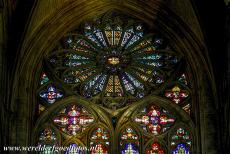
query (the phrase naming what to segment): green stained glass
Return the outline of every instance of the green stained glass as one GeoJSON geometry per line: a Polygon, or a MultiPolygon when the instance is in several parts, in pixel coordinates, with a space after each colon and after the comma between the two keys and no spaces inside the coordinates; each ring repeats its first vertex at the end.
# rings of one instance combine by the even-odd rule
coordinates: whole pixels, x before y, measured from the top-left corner
{"type": "Polygon", "coordinates": [[[41,76],[41,80],[40,84],[42,85],[50,81],[49,80],[49,79],[47,75],[45,75],[47,74],[43,72],[41,76]]]}
{"type": "Polygon", "coordinates": [[[191,147],[192,145],[192,139],[188,130],[184,128],[180,127],[181,128],[178,128],[174,134],[173,136],[172,134],[171,141],[171,146],[174,147],[180,143],[182,143],[186,146],[191,147]]]}

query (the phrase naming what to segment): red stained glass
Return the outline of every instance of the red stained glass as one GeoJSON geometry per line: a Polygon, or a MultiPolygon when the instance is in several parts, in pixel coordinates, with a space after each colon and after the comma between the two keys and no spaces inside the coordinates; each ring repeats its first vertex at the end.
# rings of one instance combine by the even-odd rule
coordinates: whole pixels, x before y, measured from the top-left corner
{"type": "Polygon", "coordinates": [[[97,144],[95,148],[95,150],[94,148],[91,152],[91,154],[108,154],[108,153],[105,147],[101,144],[97,144]]]}
{"type": "Polygon", "coordinates": [[[74,105],[71,106],[66,108],[66,110],[64,110],[64,114],[62,110],[60,115],[54,118],[54,123],[64,132],[69,134],[70,135],[75,135],[80,132],[84,131],[85,127],[86,127],[90,124],[94,122],[94,118],[85,110],[80,106],[74,105]]]}
{"type": "Polygon", "coordinates": [[[157,135],[161,133],[166,131],[168,129],[174,124],[175,120],[167,111],[155,105],[151,105],[149,108],[146,108],[141,112],[142,113],[135,118],[135,122],[139,123],[142,127],[145,130],[155,135],[157,135]]]}
{"type": "Polygon", "coordinates": [[[40,97],[44,99],[49,103],[52,104],[58,99],[62,97],[63,97],[63,93],[59,92],[56,88],[57,87],[51,86],[49,86],[47,90],[44,90],[39,93],[40,97]]]}
{"type": "Polygon", "coordinates": [[[167,90],[165,93],[165,96],[175,103],[178,104],[180,104],[184,99],[188,97],[188,92],[186,90],[182,90],[178,87],[180,86],[174,86],[171,90],[167,90]]]}
{"type": "Polygon", "coordinates": [[[146,149],[146,154],[165,154],[164,150],[163,149],[160,145],[159,143],[155,142],[151,145],[151,148],[147,150],[146,149]]]}

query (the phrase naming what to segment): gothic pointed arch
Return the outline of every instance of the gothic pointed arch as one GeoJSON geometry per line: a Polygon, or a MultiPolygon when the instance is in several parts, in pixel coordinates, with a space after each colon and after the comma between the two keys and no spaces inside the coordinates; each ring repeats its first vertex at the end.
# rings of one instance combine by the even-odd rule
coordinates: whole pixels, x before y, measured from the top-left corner
{"type": "MultiPolygon", "coordinates": [[[[122,153],[140,153],[144,152],[144,148],[153,136],[156,140],[145,153],[153,151],[158,147],[160,148],[159,153],[166,151],[170,151],[170,147],[163,150],[157,140],[163,140],[161,136],[167,136],[171,131],[171,127],[173,127],[186,118],[189,123],[193,123],[191,118],[189,117],[192,104],[191,92],[188,86],[188,82],[185,73],[187,66],[186,62],[181,53],[175,51],[168,41],[166,37],[155,30],[142,21],[134,18],[130,16],[118,13],[115,9],[93,20],[86,21],[62,37],[57,46],[49,53],[44,58],[44,62],[43,67],[46,73],[42,73],[40,82],[41,86],[37,93],[40,98],[43,112],[39,120],[44,120],[43,114],[48,115],[50,124],[58,129],[62,135],[63,142],[70,137],[80,140],[87,146],[97,148],[90,151],[90,153],[111,153],[115,152],[122,153]],[[84,108],[82,105],[69,102],[68,106],[62,105],[69,96],[77,96],[75,102],[80,102],[84,103],[83,98],[87,103],[84,108]],[[100,114],[108,114],[108,120],[112,116],[117,119],[110,121],[102,121],[100,115],[93,115],[93,112],[100,114]],[[119,135],[126,133],[132,135],[136,134],[137,139],[129,139],[119,135]],[[102,125],[112,124],[114,128],[109,129],[102,125]],[[54,108],[58,104],[59,110],[48,111],[50,108],[54,108]],[[118,143],[117,138],[121,139],[125,138],[123,142],[118,143]],[[116,112],[120,115],[113,115],[109,112],[116,112]],[[127,125],[133,125],[135,129],[129,126],[127,125]],[[119,130],[124,127],[126,129],[119,130]]],[[[163,142],[170,143],[169,139],[163,142]]]]}
{"type": "MultiPolygon", "coordinates": [[[[183,22],[164,5],[157,2],[151,13],[151,7],[147,7],[147,11],[141,16],[142,9],[135,4],[134,8],[124,5],[128,11],[124,11],[121,7],[108,2],[103,4],[104,6],[97,10],[97,14],[93,17],[92,12],[87,16],[76,12],[78,4],[74,3],[73,8],[66,7],[66,12],[60,12],[58,19],[66,17],[65,24],[58,21],[51,15],[52,23],[44,30],[39,26],[31,35],[31,40],[27,40],[23,47],[25,53],[25,58],[18,70],[19,75],[27,74],[25,80],[33,76],[35,80],[23,85],[22,80],[16,80],[15,84],[21,84],[24,89],[18,96],[24,96],[25,101],[20,97],[21,106],[26,106],[27,101],[32,103],[33,111],[30,115],[37,115],[37,119],[33,117],[35,128],[32,129],[34,136],[45,122],[62,135],[61,144],[66,145],[82,146],[98,145],[100,151],[107,153],[119,152],[123,153],[132,152],[147,153],[159,149],[157,153],[169,153],[180,150],[195,152],[203,150],[198,146],[203,137],[199,136],[201,129],[194,126],[200,122],[200,106],[206,101],[208,97],[201,97],[201,93],[197,89],[203,86],[202,70],[208,73],[208,79],[212,77],[211,71],[208,67],[208,63],[200,51],[203,46],[183,22]],[[191,137],[192,148],[188,148],[183,141],[177,143],[174,148],[170,146],[171,139],[169,135],[182,125],[192,134],[197,134],[191,137]],[[137,132],[139,136],[139,145],[127,141],[119,148],[118,137],[124,127],[129,131],[137,132]],[[104,136],[107,140],[94,141],[91,134],[104,136]],[[33,71],[29,73],[27,62],[33,67],[33,71]],[[163,8],[166,12],[157,11],[157,6],[163,8]],[[112,149],[105,149],[108,141],[112,149]],[[77,142],[67,142],[68,137],[77,142]],[[37,40],[32,39],[34,35],[38,35],[37,40]],[[172,13],[168,19],[167,13],[172,13]],[[32,52],[39,49],[37,54],[32,52]],[[179,30],[175,31],[177,25],[179,30]],[[47,37],[46,41],[42,40],[47,37]],[[144,150],[145,146],[148,150],[144,150]]],[[[36,138],[25,138],[25,142],[32,141],[37,144],[36,138]]],[[[96,153],[99,151],[92,151],[89,153],[96,153]]],[[[12,104],[13,109],[16,104],[12,104]]],[[[15,97],[18,91],[14,93],[15,97]]]]}

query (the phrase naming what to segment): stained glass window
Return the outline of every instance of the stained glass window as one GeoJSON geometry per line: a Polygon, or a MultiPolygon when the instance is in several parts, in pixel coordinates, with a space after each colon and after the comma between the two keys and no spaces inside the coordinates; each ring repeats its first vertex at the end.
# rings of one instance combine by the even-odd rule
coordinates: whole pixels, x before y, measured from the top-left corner
{"type": "Polygon", "coordinates": [[[90,146],[95,148],[91,151],[91,154],[107,154],[110,148],[110,136],[108,132],[108,131],[101,127],[99,127],[95,129],[92,134],[90,140],[91,140],[90,142],[90,146]]]}
{"type": "Polygon", "coordinates": [[[180,154],[182,153],[189,154],[191,153],[190,150],[192,146],[192,141],[189,131],[184,128],[181,127],[177,129],[174,135],[172,135],[171,140],[171,146],[174,148],[173,153],[174,154],[180,154]]]}
{"type": "Polygon", "coordinates": [[[39,93],[40,97],[47,101],[48,103],[52,104],[58,99],[62,97],[63,97],[63,93],[59,91],[58,91],[56,87],[52,85],[51,85],[45,90],[43,90],[39,93]]]}
{"type": "Polygon", "coordinates": [[[120,143],[122,146],[124,141],[127,142],[128,141],[129,142],[133,141],[134,142],[138,145],[139,145],[139,136],[137,134],[132,128],[129,127],[127,128],[123,131],[121,135],[121,139],[120,143]]]}
{"type": "Polygon", "coordinates": [[[139,152],[138,148],[140,144],[140,140],[139,135],[136,133],[137,132],[130,127],[128,127],[122,131],[120,137],[120,146],[122,150],[123,148],[122,153],[128,154],[132,152],[133,149],[133,153],[135,150],[137,154],[138,150],[139,152]]]}
{"type": "Polygon", "coordinates": [[[84,131],[87,127],[88,126],[94,122],[94,120],[93,116],[91,116],[89,112],[85,110],[86,109],[79,105],[72,105],[68,106],[63,110],[58,113],[60,114],[56,116],[53,120],[54,124],[62,131],[70,135],[77,135],[77,133],[80,133],[84,131]]]}
{"type": "Polygon", "coordinates": [[[186,85],[188,85],[188,82],[186,78],[186,75],[184,73],[179,77],[178,81],[183,84],[186,85]]]}
{"type": "MultiPolygon", "coordinates": [[[[51,147],[60,143],[69,144],[68,139],[74,142],[70,144],[73,148],[63,152],[67,154],[75,153],[81,154],[86,152],[78,149],[80,143],[93,148],[86,153],[96,154],[105,154],[114,153],[129,154],[150,153],[161,154],[169,153],[180,154],[192,153],[192,138],[189,130],[181,127],[172,135],[173,127],[177,127],[183,117],[178,115],[184,114],[184,111],[191,114],[192,99],[193,93],[191,89],[192,84],[187,66],[182,53],[176,52],[174,47],[163,34],[158,33],[145,23],[137,19],[118,13],[111,12],[96,19],[86,21],[61,38],[58,45],[45,57],[44,70],[39,78],[39,88],[37,92],[39,100],[38,105],[38,115],[42,117],[49,113],[49,119],[44,120],[38,119],[53,127],[44,129],[40,135],[37,143],[51,147]],[[50,128],[55,128],[55,132],[50,128]],[[126,113],[130,110],[132,113],[126,113]],[[178,111],[181,108],[182,112],[178,111]]],[[[43,153],[55,153],[47,148],[43,153]]],[[[39,123],[38,128],[43,125],[39,123]]]]}
{"type": "Polygon", "coordinates": [[[185,90],[183,90],[178,86],[177,85],[175,86],[170,90],[166,91],[165,96],[167,97],[175,103],[178,104],[182,102],[187,96],[188,98],[188,92],[185,90]]]}
{"type": "Polygon", "coordinates": [[[38,146],[39,144],[41,148],[42,147],[41,149],[43,150],[38,153],[42,154],[56,154],[57,152],[53,150],[52,146],[57,146],[58,144],[58,140],[55,133],[54,132],[51,128],[48,127],[40,131],[39,137],[38,140],[38,146]]]}
{"type": "Polygon", "coordinates": [[[102,144],[97,144],[93,150],[92,150],[90,154],[108,154],[108,152],[104,145],[102,144]]]}
{"type": "Polygon", "coordinates": [[[131,143],[127,143],[126,145],[125,143],[125,147],[124,150],[122,150],[121,154],[139,154],[138,148],[137,148],[135,144],[131,143]]]}
{"type": "Polygon", "coordinates": [[[190,146],[191,146],[191,138],[188,130],[187,130],[183,128],[178,128],[176,132],[177,133],[173,135],[171,141],[171,145],[173,146],[177,144],[179,142],[183,142],[190,146]]]}
{"type": "Polygon", "coordinates": [[[189,86],[186,75],[185,73],[184,73],[180,75],[174,83],[174,86],[170,89],[166,89],[165,93],[165,97],[166,97],[174,103],[180,106],[181,106],[181,108],[189,114],[190,114],[191,106],[191,101],[190,97],[189,86]]]}
{"type": "Polygon", "coordinates": [[[105,93],[105,96],[110,96],[114,97],[118,96],[122,96],[124,95],[122,86],[121,85],[120,81],[118,77],[119,76],[113,76],[111,75],[108,82],[105,93]]]}
{"type": "Polygon", "coordinates": [[[153,134],[156,135],[163,133],[171,127],[174,123],[176,119],[166,110],[154,104],[153,104],[146,107],[139,113],[138,114],[134,120],[137,123],[141,126],[143,130],[153,134]]]}
{"type": "Polygon", "coordinates": [[[47,74],[43,72],[41,76],[41,80],[40,83],[42,85],[50,81],[49,80],[49,79],[47,75],[45,75],[47,74]]]}
{"type": "Polygon", "coordinates": [[[178,144],[174,150],[173,150],[172,154],[191,154],[191,152],[188,152],[190,151],[186,148],[185,144],[178,144]]]}
{"type": "MultiPolygon", "coordinates": [[[[175,54],[173,50],[169,47],[164,39],[156,34],[149,35],[144,32],[145,25],[141,23],[132,23],[123,18],[118,16],[109,20],[103,18],[95,21],[87,22],[80,28],[63,37],[62,41],[60,43],[62,48],[55,51],[48,57],[48,63],[60,80],[76,89],[75,92],[87,98],[95,97],[99,95],[103,98],[110,97],[117,97],[142,98],[150,93],[151,89],[155,89],[163,83],[170,75],[179,62],[181,58],[175,54]]],[[[108,106],[112,106],[109,103],[108,106]]]]}
{"type": "Polygon", "coordinates": [[[159,143],[155,142],[151,144],[151,147],[146,150],[146,154],[165,154],[164,150],[163,149],[160,145],[159,143]]]}

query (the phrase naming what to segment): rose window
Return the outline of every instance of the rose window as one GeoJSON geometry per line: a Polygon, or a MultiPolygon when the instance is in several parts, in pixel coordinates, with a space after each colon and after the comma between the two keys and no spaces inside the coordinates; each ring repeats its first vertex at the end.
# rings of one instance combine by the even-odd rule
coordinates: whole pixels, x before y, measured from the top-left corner
{"type": "Polygon", "coordinates": [[[54,70],[56,77],[72,88],[75,93],[77,93],[86,98],[91,98],[98,96],[105,98],[127,98],[127,97],[135,99],[142,98],[147,95],[160,86],[166,81],[175,68],[179,64],[180,59],[172,50],[164,39],[157,34],[149,34],[145,32],[145,25],[141,23],[136,23],[122,19],[117,17],[112,20],[108,20],[103,18],[93,22],[87,22],[78,29],[64,36],[59,46],[48,58],[48,65],[54,70]]]}

